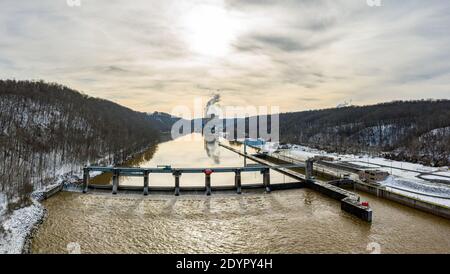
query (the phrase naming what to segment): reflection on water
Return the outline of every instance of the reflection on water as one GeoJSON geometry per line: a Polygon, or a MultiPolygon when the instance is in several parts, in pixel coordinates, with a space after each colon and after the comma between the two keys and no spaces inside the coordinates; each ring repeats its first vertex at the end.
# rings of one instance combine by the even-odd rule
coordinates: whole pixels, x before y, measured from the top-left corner
{"type": "MultiPolygon", "coordinates": [[[[127,162],[122,166],[147,167],[156,167],[159,165],[169,165],[173,167],[208,167],[212,168],[217,167],[235,167],[244,166],[244,157],[238,155],[218,145],[218,142],[205,142],[200,133],[194,133],[171,141],[159,144],[156,148],[152,147],[147,151],[132,160],[127,162]]],[[[174,180],[172,174],[150,174],[149,180],[151,185],[156,186],[174,186],[174,180]]],[[[180,186],[200,186],[204,185],[204,174],[183,174],[180,179],[180,186]]],[[[212,174],[211,180],[212,185],[234,185],[234,173],[212,174]]],[[[262,175],[258,172],[251,172],[249,173],[242,173],[242,184],[249,184],[262,183],[262,175]]],[[[119,182],[122,185],[128,185],[143,186],[143,177],[125,177],[121,176],[119,182]]],[[[280,183],[293,182],[293,179],[277,172],[271,170],[271,183],[280,183]]],[[[92,179],[91,183],[98,184],[112,184],[112,175],[108,173],[92,179]]],[[[247,159],[246,164],[257,164],[247,159]]]]}
{"type": "MultiPolygon", "coordinates": [[[[130,167],[138,167],[142,163],[150,161],[153,156],[156,152],[158,148],[158,146],[152,146],[148,148],[148,149],[141,153],[136,154],[134,157],[126,161],[121,165],[119,166],[130,167]]],[[[112,182],[112,174],[110,173],[103,173],[91,179],[91,183],[96,184],[107,184],[112,182]]]]}
{"type": "Polygon", "coordinates": [[[393,203],[360,193],[364,200],[369,200],[375,212],[373,224],[369,224],[340,210],[339,203],[309,189],[300,189],[275,192],[266,195],[262,192],[246,193],[242,195],[228,194],[216,194],[208,197],[201,195],[189,195],[176,197],[169,195],[126,195],[61,193],[44,202],[49,214],[33,241],[31,250],[35,253],[67,253],[67,244],[72,243],[79,243],[82,253],[266,253],[369,253],[367,245],[374,242],[380,245],[382,253],[450,253],[450,222],[446,220],[393,203]]]}
{"type": "MultiPolygon", "coordinates": [[[[247,192],[242,195],[215,193],[211,196],[197,195],[154,195],[127,194],[123,195],[60,193],[44,202],[44,206],[48,209],[48,216],[42,225],[32,243],[32,251],[36,253],[67,253],[67,244],[78,243],[83,253],[240,253],[368,253],[367,245],[374,242],[380,245],[382,253],[450,253],[450,221],[362,193],[361,198],[369,201],[374,211],[374,220],[372,225],[342,211],[339,203],[309,189],[296,189],[265,194],[261,191],[247,192]]],[[[153,167],[164,164],[179,167],[243,166],[243,158],[230,151],[218,146],[206,146],[201,136],[192,135],[198,139],[165,142],[140,155],[124,165],[153,167]]],[[[150,185],[174,185],[171,175],[150,174],[150,185]]],[[[182,175],[181,185],[203,185],[204,177],[201,173],[192,176],[182,175]]],[[[233,174],[212,174],[212,184],[234,184],[233,174]]],[[[243,183],[262,182],[262,176],[257,173],[243,173],[243,183]]],[[[124,178],[120,183],[142,185],[142,178],[124,178]]],[[[287,178],[272,171],[272,182],[281,183],[287,178]]],[[[108,182],[107,174],[94,180],[108,182]]]]}
{"type": "Polygon", "coordinates": [[[220,164],[220,147],[218,142],[217,141],[213,142],[210,142],[204,141],[204,145],[207,156],[213,160],[215,164],[220,164]]]}

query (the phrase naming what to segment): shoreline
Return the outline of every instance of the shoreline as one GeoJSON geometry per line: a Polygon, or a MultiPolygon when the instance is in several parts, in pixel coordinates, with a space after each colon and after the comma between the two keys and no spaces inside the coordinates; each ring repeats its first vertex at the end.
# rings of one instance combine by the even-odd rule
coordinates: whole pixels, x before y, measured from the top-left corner
{"type": "MultiPolygon", "coordinates": [[[[8,214],[0,215],[0,254],[31,254],[32,241],[40,226],[45,220],[47,216],[47,209],[43,206],[41,202],[51,197],[61,191],[66,186],[73,186],[80,182],[81,178],[81,174],[73,174],[67,173],[55,179],[55,184],[50,185],[43,189],[31,193],[30,197],[31,205],[15,210],[8,214]]],[[[152,144],[147,147],[129,155],[124,161],[125,162],[141,154],[148,149],[161,143],[167,141],[165,140],[152,144]]]]}
{"type": "Polygon", "coordinates": [[[73,183],[74,179],[72,182],[61,182],[48,186],[44,189],[33,192],[30,196],[31,205],[13,211],[9,214],[2,217],[6,218],[2,222],[1,226],[4,230],[1,236],[0,241],[2,243],[0,249],[0,254],[31,254],[31,248],[32,240],[41,225],[47,216],[47,209],[43,206],[41,202],[51,197],[59,192],[63,188],[64,184],[73,183]]]}
{"type": "Polygon", "coordinates": [[[27,234],[25,237],[21,252],[21,254],[31,254],[32,248],[32,241],[42,223],[44,222],[48,215],[48,211],[47,210],[41,203],[36,201],[43,210],[43,212],[39,219],[36,220],[36,221],[29,230],[27,234]]]}
{"type": "Polygon", "coordinates": [[[32,205],[19,209],[13,211],[10,215],[6,216],[2,226],[5,230],[0,240],[1,244],[0,251],[1,254],[27,254],[31,252],[31,241],[33,236],[39,227],[39,226],[45,219],[47,212],[44,206],[38,201],[32,198],[32,205]]]}

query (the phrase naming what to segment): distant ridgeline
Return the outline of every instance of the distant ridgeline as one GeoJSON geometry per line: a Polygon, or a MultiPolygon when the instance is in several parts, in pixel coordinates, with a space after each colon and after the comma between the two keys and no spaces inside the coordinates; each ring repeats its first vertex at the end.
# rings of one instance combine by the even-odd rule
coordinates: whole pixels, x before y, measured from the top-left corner
{"type": "Polygon", "coordinates": [[[382,153],[389,158],[439,166],[450,165],[450,100],[422,100],[420,101],[398,101],[368,106],[353,106],[338,108],[280,114],[280,137],[282,142],[301,144],[326,150],[330,152],[351,153],[369,152],[382,153]]]}
{"type": "Polygon", "coordinates": [[[8,193],[11,197],[18,193],[28,193],[33,188],[41,187],[54,182],[58,176],[71,171],[78,172],[85,163],[93,163],[112,164],[122,162],[129,156],[159,141],[159,132],[171,126],[170,120],[160,120],[161,113],[151,115],[134,111],[107,100],[87,96],[76,91],[60,85],[40,82],[0,80],[0,191],[8,193]]]}
{"type": "Polygon", "coordinates": [[[147,114],[147,119],[152,122],[153,127],[162,133],[167,134],[171,133],[172,125],[180,119],[181,118],[173,117],[172,115],[162,112],[156,112],[155,110],[155,112],[147,114]]]}
{"type": "MultiPolygon", "coordinates": [[[[299,144],[325,150],[329,152],[350,153],[366,153],[381,154],[388,158],[435,166],[441,166],[450,165],[450,100],[420,100],[416,101],[397,101],[367,106],[348,106],[326,109],[287,113],[283,113],[279,115],[280,132],[280,142],[285,143],[299,144]]],[[[245,132],[247,136],[254,136],[249,134],[249,118],[222,119],[222,129],[227,132],[227,125],[234,125],[234,136],[229,135],[229,138],[237,138],[237,122],[245,123],[245,132]]],[[[197,124],[205,124],[206,119],[196,119],[197,124]]],[[[270,130],[271,124],[269,117],[267,126],[270,130]]],[[[259,131],[259,122],[256,127],[259,131]]],[[[194,127],[194,119],[191,126],[194,127]]]]}

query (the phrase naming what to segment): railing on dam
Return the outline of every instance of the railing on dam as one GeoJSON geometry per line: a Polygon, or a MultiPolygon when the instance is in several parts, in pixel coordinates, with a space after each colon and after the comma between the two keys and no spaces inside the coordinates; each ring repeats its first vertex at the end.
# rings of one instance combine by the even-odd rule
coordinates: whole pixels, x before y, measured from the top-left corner
{"type": "Polygon", "coordinates": [[[240,167],[225,167],[203,168],[174,168],[170,166],[159,166],[155,168],[125,167],[114,167],[88,166],[83,169],[83,192],[86,193],[89,187],[90,172],[105,172],[113,174],[112,182],[112,193],[117,194],[120,176],[134,176],[143,177],[143,194],[148,196],[149,190],[149,177],[151,174],[160,173],[172,174],[174,177],[174,187],[173,189],[176,196],[180,195],[180,178],[182,174],[195,173],[201,173],[205,174],[205,188],[207,196],[211,194],[211,175],[214,173],[235,173],[235,188],[237,193],[240,194],[242,189],[241,176],[241,172],[260,172],[263,176],[262,188],[263,186],[267,192],[271,192],[270,177],[270,169],[291,168],[306,167],[302,164],[297,164],[295,165],[255,165],[240,167]]]}
{"type": "Polygon", "coordinates": [[[117,194],[119,187],[119,176],[136,176],[143,177],[143,188],[139,187],[139,191],[143,189],[144,196],[149,194],[149,176],[152,174],[161,173],[172,174],[174,177],[174,186],[167,188],[178,196],[180,193],[180,177],[185,173],[203,173],[205,176],[205,187],[201,189],[205,191],[207,195],[211,195],[211,174],[216,173],[235,173],[235,183],[232,189],[240,194],[242,189],[241,176],[241,172],[260,172],[263,176],[263,182],[256,187],[263,187],[268,193],[273,189],[289,189],[303,187],[307,187],[320,192],[335,199],[340,200],[342,209],[366,221],[372,222],[372,211],[369,207],[359,203],[359,196],[328,183],[315,181],[313,175],[313,160],[308,160],[303,164],[287,164],[283,165],[267,164],[238,167],[191,168],[173,168],[170,166],[165,166],[153,168],[119,167],[110,167],[90,166],[84,167],[83,188],[83,192],[87,193],[89,186],[90,172],[108,172],[113,174],[112,194],[117,194]],[[289,176],[296,178],[299,182],[295,183],[275,184],[271,185],[270,180],[270,169],[281,171],[300,167],[305,169],[305,177],[295,172],[288,172],[289,176]]]}

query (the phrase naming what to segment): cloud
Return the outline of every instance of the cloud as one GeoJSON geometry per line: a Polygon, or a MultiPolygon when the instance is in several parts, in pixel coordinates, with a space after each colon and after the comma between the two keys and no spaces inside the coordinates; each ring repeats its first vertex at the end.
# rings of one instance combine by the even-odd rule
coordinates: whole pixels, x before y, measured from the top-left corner
{"type": "Polygon", "coordinates": [[[263,45],[267,45],[278,49],[284,51],[291,51],[304,50],[308,49],[308,47],[304,45],[303,45],[299,42],[295,41],[288,37],[279,36],[273,35],[257,35],[252,38],[256,40],[257,41],[262,42],[263,45]]]}
{"type": "Polygon", "coordinates": [[[41,79],[62,83],[91,95],[106,98],[142,111],[169,111],[178,104],[189,104],[196,97],[207,97],[215,90],[221,89],[222,105],[233,104],[278,105],[283,112],[296,110],[334,106],[340,102],[352,99],[358,105],[398,99],[437,98],[449,98],[450,70],[448,45],[450,38],[447,34],[450,23],[450,4],[445,1],[383,0],[383,7],[369,7],[364,0],[295,0],[279,1],[269,0],[189,1],[177,0],[157,1],[137,0],[132,3],[122,0],[81,1],[81,7],[69,7],[64,0],[19,1],[3,0],[0,14],[0,57],[0,74],[2,78],[41,79]],[[214,7],[205,10],[220,10],[219,16],[212,16],[207,20],[224,20],[209,24],[227,31],[227,39],[220,39],[229,43],[225,55],[213,56],[193,50],[191,43],[210,45],[216,45],[208,35],[215,34],[204,21],[186,22],[197,18],[192,16],[200,7],[214,7]]]}

